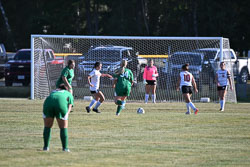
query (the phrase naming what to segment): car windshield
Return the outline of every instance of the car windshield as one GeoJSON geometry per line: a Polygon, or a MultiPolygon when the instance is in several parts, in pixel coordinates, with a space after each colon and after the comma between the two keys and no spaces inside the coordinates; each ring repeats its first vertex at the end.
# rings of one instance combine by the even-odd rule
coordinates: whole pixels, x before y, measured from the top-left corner
{"type": "Polygon", "coordinates": [[[93,50],[89,52],[85,57],[86,60],[97,61],[109,61],[111,62],[116,61],[120,61],[121,57],[120,56],[120,51],[118,50],[93,50]]]}
{"type": "Polygon", "coordinates": [[[14,60],[31,60],[31,51],[21,51],[17,52],[17,53],[14,58],[14,60]]]}
{"type": "Polygon", "coordinates": [[[202,50],[201,50],[197,51],[197,52],[205,54],[204,55],[204,59],[207,60],[214,59],[217,53],[217,51],[202,50]]]}
{"type": "Polygon", "coordinates": [[[175,54],[171,56],[171,59],[170,59],[173,64],[177,65],[181,65],[187,63],[189,63],[189,65],[201,65],[201,56],[199,55],[193,54],[189,55],[191,54],[175,54]]]}

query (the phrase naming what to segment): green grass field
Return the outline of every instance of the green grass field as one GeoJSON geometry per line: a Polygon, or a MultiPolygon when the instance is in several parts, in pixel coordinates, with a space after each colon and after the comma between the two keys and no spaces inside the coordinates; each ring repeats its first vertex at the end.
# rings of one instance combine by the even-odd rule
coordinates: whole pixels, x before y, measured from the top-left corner
{"type": "Polygon", "coordinates": [[[185,115],[185,103],[163,103],[157,104],[127,103],[126,108],[119,117],[115,116],[116,106],[110,102],[104,103],[100,108],[103,112],[100,114],[93,113],[87,114],[84,109],[88,102],[79,101],[75,101],[74,112],[70,114],[69,123],[69,143],[70,153],[61,152],[61,144],[59,136],[59,130],[56,121],[52,130],[52,138],[49,152],[45,152],[41,151],[43,144],[42,134],[43,130],[42,107],[43,101],[38,99],[34,101],[22,99],[1,99],[0,104],[0,166],[19,166],[37,166],[99,166],[103,167],[108,166],[139,166],[143,167],[168,166],[212,166],[250,166],[250,103],[226,104],[226,110],[223,112],[218,112],[219,104],[213,103],[195,103],[200,110],[199,115],[185,115]],[[138,107],[143,107],[146,112],[144,115],[135,114],[138,107]]]}

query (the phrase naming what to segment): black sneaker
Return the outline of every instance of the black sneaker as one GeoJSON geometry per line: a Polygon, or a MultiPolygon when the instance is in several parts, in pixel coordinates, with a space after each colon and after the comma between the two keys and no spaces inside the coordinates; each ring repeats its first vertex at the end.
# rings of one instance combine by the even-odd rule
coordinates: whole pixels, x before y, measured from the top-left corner
{"type": "Polygon", "coordinates": [[[93,108],[93,111],[97,113],[102,113],[97,109],[93,108]]]}
{"type": "Polygon", "coordinates": [[[87,113],[90,113],[90,107],[88,105],[86,108],[87,113]]]}

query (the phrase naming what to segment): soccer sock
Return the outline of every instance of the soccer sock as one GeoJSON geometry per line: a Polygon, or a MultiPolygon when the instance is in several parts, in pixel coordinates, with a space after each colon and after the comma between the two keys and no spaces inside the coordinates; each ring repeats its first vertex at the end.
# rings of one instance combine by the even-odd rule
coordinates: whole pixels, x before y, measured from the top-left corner
{"type": "Polygon", "coordinates": [[[190,108],[189,103],[186,103],[187,111],[188,112],[190,112],[190,108]]]}
{"type": "Polygon", "coordinates": [[[99,101],[98,101],[95,106],[94,109],[97,109],[102,103],[99,101]]]}
{"type": "Polygon", "coordinates": [[[96,103],[96,100],[94,98],[89,105],[89,109],[90,108],[96,103]]]}
{"type": "Polygon", "coordinates": [[[220,105],[222,110],[224,110],[225,100],[220,100],[220,105]]]}
{"type": "Polygon", "coordinates": [[[117,108],[117,112],[115,113],[119,114],[122,110],[122,101],[121,100],[117,100],[117,106],[118,104],[117,108]]]}
{"type": "Polygon", "coordinates": [[[67,149],[68,147],[68,129],[66,128],[61,128],[60,131],[60,136],[62,144],[63,149],[67,149]]]}
{"type": "Polygon", "coordinates": [[[192,102],[190,102],[188,103],[191,108],[195,111],[196,111],[196,107],[195,106],[192,102]]]}
{"type": "Polygon", "coordinates": [[[154,103],[155,103],[156,97],[156,95],[154,94],[151,95],[152,101],[154,103]]]}
{"type": "Polygon", "coordinates": [[[122,109],[125,109],[126,101],[122,101],[122,109]]]}
{"type": "Polygon", "coordinates": [[[148,102],[149,94],[145,94],[145,103],[147,103],[148,102]]]}
{"type": "Polygon", "coordinates": [[[44,141],[44,148],[47,147],[49,147],[51,135],[51,128],[47,127],[44,127],[43,135],[44,141]]]}

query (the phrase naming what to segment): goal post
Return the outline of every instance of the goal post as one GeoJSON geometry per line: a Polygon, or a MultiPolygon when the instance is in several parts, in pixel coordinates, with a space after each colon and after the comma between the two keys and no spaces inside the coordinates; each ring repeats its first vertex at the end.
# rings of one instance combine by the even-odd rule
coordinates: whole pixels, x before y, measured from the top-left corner
{"type": "MultiPolygon", "coordinates": [[[[176,91],[176,81],[182,66],[185,62],[190,64],[190,71],[195,77],[198,87],[199,92],[193,94],[192,101],[200,101],[201,98],[210,98],[211,101],[218,101],[217,90],[216,85],[214,81],[216,72],[219,68],[219,63],[228,55],[224,53],[226,50],[230,51],[229,39],[221,37],[150,37],[116,36],[87,36],[65,35],[31,35],[31,99],[42,99],[48,96],[51,90],[56,89],[55,84],[60,75],[62,69],[66,66],[69,59],[75,60],[76,66],[74,71],[75,75],[72,84],[75,99],[82,99],[86,96],[91,96],[87,82],[87,77],[93,68],[94,62],[99,61],[103,64],[101,73],[107,73],[112,75],[119,66],[120,59],[126,59],[128,62],[128,67],[134,74],[135,82],[128,100],[131,101],[143,102],[145,94],[145,85],[143,85],[143,72],[148,60],[150,59],[154,60],[154,64],[158,70],[156,97],[157,102],[183,101],[182,94],[176,91]],[[54,60],[63,60],[65,65],[59,65],[53,62],[52,58],[46,54],[47,50],[53,51],[54,60]]],[[[107,100],[113,100],[114,96],[114,90],[112,87],[112,81],[105,77],[101,77],[100,89],[104,94],[107,100]]],[[[227,101],[232,102],[237,102],[235,90],[228,90],[227,101]]],[[[233,65],[230,61],[226,61],[226,67],[233,75],[233,65]]]]}

